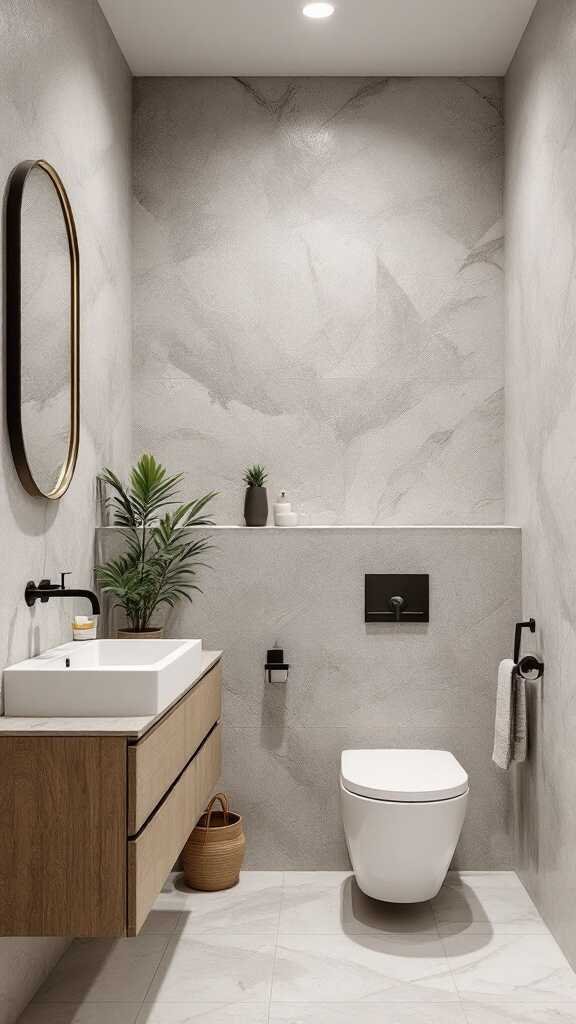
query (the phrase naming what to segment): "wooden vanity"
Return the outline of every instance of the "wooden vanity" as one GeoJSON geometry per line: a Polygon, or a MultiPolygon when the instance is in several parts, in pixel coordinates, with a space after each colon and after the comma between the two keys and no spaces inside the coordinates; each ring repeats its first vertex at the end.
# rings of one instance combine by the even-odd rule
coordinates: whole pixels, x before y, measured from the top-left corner
{"type": "Polygon", "coordinates": [[[221,652],[204,652],[201,672],[178,701],[161,714],[150,718],[82,719],[46,719],[0,718],[0,934],[6,936],[55,936],[104,937],[137,935],[156,897],[218,781],[221,767],[221,652]]]}

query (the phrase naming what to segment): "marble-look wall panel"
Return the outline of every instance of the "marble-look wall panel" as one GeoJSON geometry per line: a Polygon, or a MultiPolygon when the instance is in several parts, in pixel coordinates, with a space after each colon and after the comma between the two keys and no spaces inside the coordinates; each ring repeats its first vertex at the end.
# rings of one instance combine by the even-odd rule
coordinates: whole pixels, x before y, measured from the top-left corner
{"type": "Polygon", "coordinates": [[[240,522],[243,466],[257,460],[269,466],[272,491],[285,487],[319,524],[489,523],[502,521],[503,395],[502,205],[503,149],[502,82],[496,79],[143,79],[135,81],[135,401],[135,451],[150,448],[175,468],[186,470],[193,490],[220,489],[219,522],[240,522]]]}
{"type": "MultiPolygon", "coordinates": [[[[86,609],[71,602],[38,606],[32,611],[25,606],[22,593],[27,580],[56,575],[59,570],[71,570],[75,584],[91,586],[94,538],[94,477],[104,461],[121,467],[128,461],[130,437],[131,155],[131,77],[96,0],[2,0],[0,7],[0,177],[3,192],[11,170],[23,158],[44,158],[53,163],[63,178],[75,214],[81,258],[81,337],[82,421],[80,451],[76,474],[68,493],[59,503],[27,496],[16,475],[8,446],[3,395],[0,428],[2,471],[0,475],[0,529],[2,553],[2,585],[0,589],[0,660],[2,667],[70,637],[71,612],[86,609]]],[[[0,1024],[13,1022],[66,945],[61,939],[0,939],[0,1024]]]]}
{"type": "Polygon", "coordinates": [[[522,876],[545,918],[572,961],[576,965],[576,519],[576,147],[576,3],[572,0],[540,0],[510,69],[507,86],[507,285],[508,303],[506,468],[508,518],[523,527],[523,612],[536,618],[546,666],[544,679],[531,687],[530,714],[531,745],[528,763],[517,771],[518,817],[518,861],[522,876]]]}
{"type": "MultiPolygon", "coordinates": [[[[224,780],[237,808],[247,819],[248,865],[263,869],[334,869],[348,866],[338,807],[339,751],[349,746],[437,747],[451,749],[469,771],[471,783],[469,810],[457,856],[458,866],[474,869],[507,868],[511,863],[511,811],[509,777],[491,763],[496,672],[499,660],[511,653],[520,600],[520,531],[510,528],[358,528],[244,529],[223,527],[214,531],[209,570],[204,570],[200,582],[204,593],[180,608],[169,624],[171,635],[203,638],[204,647],[224,649],[224,780]],[[430,572],[431,601],[430,624],[364,624],[364,576],[366,572],[430,572]],[[292,667],[287,685],[264,683],[264,655],[278,641],[292,667]]],[[[98,531],[103,554],[118,551],[119,533],[111,527],[98,531]]]]}

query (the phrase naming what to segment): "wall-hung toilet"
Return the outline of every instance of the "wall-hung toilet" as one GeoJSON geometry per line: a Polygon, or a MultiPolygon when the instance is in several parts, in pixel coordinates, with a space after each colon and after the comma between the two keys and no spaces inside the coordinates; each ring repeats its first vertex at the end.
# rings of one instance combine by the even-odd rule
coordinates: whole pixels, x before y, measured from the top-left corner
{"type": "Polygon", "coordinates": [[[435,896],[443,883],[458,841],[465,816],[469,790],[468,775],[451,752],[440,750],[373,749],[343,751],[341,759],[340,794],[344,829],[353,869],[360,889],[368,896],[384,901],[406,903],[425,901],[435,896]]]}

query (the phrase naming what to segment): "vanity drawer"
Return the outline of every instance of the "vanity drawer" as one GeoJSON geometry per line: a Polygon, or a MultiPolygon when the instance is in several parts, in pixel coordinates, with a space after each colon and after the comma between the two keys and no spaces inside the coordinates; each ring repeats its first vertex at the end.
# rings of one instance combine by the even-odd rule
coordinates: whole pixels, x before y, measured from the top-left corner
{"type": "Polygon", "coordinates": [[[207,734],[221,716],[221,667],[218,663],[186,694],[164,718],[138,742],[128,747],[128,835],[133,835],[139,831],[174,781],[182,771],[207,734]]]}
{"type": "Polygon", "coordinates": [[[132,936],[138,933],[144,922],[150,909],[193,828],[196,824],[219,778],[221,767],[221,726],[217,725],[213,730],[151,819],[139,835],[128,841],[128,901],[127,934],[132,936]]]}

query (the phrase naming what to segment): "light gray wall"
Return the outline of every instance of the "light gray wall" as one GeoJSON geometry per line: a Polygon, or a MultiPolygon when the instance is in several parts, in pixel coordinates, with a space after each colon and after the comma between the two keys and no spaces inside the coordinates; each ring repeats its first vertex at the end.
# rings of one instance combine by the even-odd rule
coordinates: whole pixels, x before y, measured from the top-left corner
{"type": "Polygon", "coordinates": [[[240,522],[243,466],[259,460],[270,468],[272,492],[284,487],[309,511],[313,523],[487,523],[503,521],[502,463],[503,301],[501,198],[503,167],[502,82],[494,79],[149,79],[135,81],[135,451],[149,448],[188,476],[192,492],[219,488],[219,522],[240,522]]]}
{"type": "Polygon", "coordinates": [[[529,763],[517,770],[518,804],[518,861],[522,876],[543,914],[572,961],[576,965],[576,882],[575,861],[576,839],[576,461],[575,457],[576,421],[576,128],[574,116],[576,100],[576,3],[572,0],[540,0],[513,62],[507,82],[507,274],[508,309],[506,466],[508,518],[523,527],[523,611],[538,621],[538,638],[546,662],[545,679],[531,687],[529,763]]]}
{"type": "MultiPolygon", "coordinates": [[[[130,196],[131,188],[130,123],[131,85],[128,70],[95,0],[0,0],[0,180],[5,184],[14,165],[25,158],[45,158],[55,165],[64,180],[76,216],[81,260],[82,435],[77,472],[69,492],[59,503],[28,497],[16,477],[7,442],[4,407],[0,419],[2,468],[0,475],[0,527],[2,554],[2,584],[0,588],[0,661],[3,666],[69,637],[72,603],[65,610],[54,603],[31,612],[22,601],[26,580],[72,569],[75,584],[90,585],[94,538],[94,475],[105,460],[122,466],[128,458],[130,421],[130,196]]],[[[64,947],[65,941],[46,939],[0,939],[0,1024],[12,1023],[64,947]]]]}
{"type": "MultiPolygon", "coordinates": [[[[203,637],[205,647],[224,649],[224,785],[232,794],[235,806],[246,818],[249,866],[262,869],[339,869],[348,865],[341,827],[338,800],[339,754],[345,747],[435,747],[451,749],[470,773],[471,798],[456,863],[470,869],[509,868],[512,864],[510,778],[491,763],[496,672],[499,659],[510,655],[520,602],[520,531],[510,528],[392,528],[217,529],[213,533],[212,570],[202,573],[203,594],[181,609],[170,623],[170,635],[203,637]],[[426,572],[430,574],[430,624],[364,624],[364,576],[365,572],[426,572]],[[278,641],[291,665],[288,685],[264,684],[265,651],[278,641]]],[[[105,551],[112,552],[118,542],[118,532],[106,527],[98,532],[105,551]]]]}

